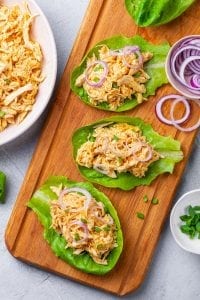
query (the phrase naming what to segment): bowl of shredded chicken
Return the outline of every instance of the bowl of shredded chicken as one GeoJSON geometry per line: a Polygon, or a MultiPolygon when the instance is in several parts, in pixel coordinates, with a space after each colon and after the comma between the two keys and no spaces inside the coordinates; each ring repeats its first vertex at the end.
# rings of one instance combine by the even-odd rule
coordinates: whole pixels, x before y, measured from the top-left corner
{"type": "Polygon", "coordinates": [[[31,126],[38,118],[46,107],[52,93],[55,82],[57,69],[57,58],[55,44],[52,32],[46,18],[34,1],[26,1],[28,2],[7,0],[1,2],[0,9],[0,53],[1,51],[0,61],[0,145],[12,140],[21,134],[31,126]]]}

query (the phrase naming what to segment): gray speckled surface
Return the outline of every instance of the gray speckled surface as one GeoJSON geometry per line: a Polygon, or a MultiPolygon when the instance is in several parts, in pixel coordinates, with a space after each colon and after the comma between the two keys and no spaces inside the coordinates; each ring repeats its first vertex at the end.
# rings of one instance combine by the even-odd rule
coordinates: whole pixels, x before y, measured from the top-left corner
{"type": "MultiPolygon", "coordinates": [[[[0,148],[0,168],[7,174],[8,180],[7,200],[5,205],[0,205],[0,300],[30,300],[35,299],[39,300],[84,299],[90,300],[107,299],[116,299],[116,297],[56,276],[29,266],[18,261],[9,254],[4,243],[4,232],[14,203],[30,160],[43,123],[44,116],[38,123],[25,134],[14,142],[0,148]]],[[[191,299],[195,300],[200,299],[200,287],[199,283],[200,273],[200,257],[186,252],[181,249],[177,246],[172,238],[169,228],[169,221],[167,220],[154,255],[153,260],[146,278],[142,286],[134,293],[123,298],[126,299],[151,300],[170,300],[177,299],[186,300],[191,299]]],[[[36,0],[48,18],[53,30],[55,36],[58,52],[58,81],[62,72],[71,49],[89,0],[50,0],[36,0]]],[[[187,167],[174,201],[185,192],[199,187],[200,177],[200,135],[196,141],[187,167]]]]}

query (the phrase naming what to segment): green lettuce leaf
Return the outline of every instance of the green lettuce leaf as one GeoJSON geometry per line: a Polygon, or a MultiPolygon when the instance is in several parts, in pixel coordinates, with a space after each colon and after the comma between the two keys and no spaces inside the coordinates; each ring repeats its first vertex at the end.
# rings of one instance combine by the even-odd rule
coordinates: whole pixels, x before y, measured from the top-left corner
{"type": "MultiPolygon", "coordinates": [[[[122,36],[117,36],[104,40],[95,45],[86,55],[83,59],[80,65],[73,70],[71,77],[71,81],[70,85],[75,94],[79,96],[82,101],[89,105],[93,106],[90,101],[88,95],[83,87],[77,87],[75,84],[76,80],[84,71],[86,67],[86,62],[88,58],[92,56],[93,52],[98,58],[98,51],[102,44],[107,45],[111,49],[119,49],[124,47],[128,45],[138,45],[142,51],[150,51],[154,56],[149,62],[145,63],[145,70],[149,75],[151,79],[145,84],[147,91],[144,97],[147,97],[151,95],[155,95],[156,89],[164,84],[168,82],[165,72],[165,68],[164,67],[167,54],[170,48],[169,44],[165,43],[160,45],[154,45],[150,43],[144,39],[140,36],[136,36],[129,38],[122,36]]],[[[132,99],[128,99],[119,107],[114,111],[120,112],[129,110],[137,106],[138,103],[134,95],[133,95],[132,99]]],[[[107,103],[102,103],[94,107],[104,110],[111,110],[107,103]]]]}
{"type": "Polygon", "coordinates": [[[144,185],[150,185],[153,180],[159,175],[166,172],[172,173],[174,169],[175,164],[183,159],[183,154],[180,148],[180,142],[170,137],[166,137],[162,136],[155,132],[150,124],[146,123],[139,118],[130,117],[126,116],[115,116],[109,118],[103,119],[87,126],[81,128],[76,131],[73,135],[72,139],[73,149],[73,155],[75,160],[76,158],[78,149],[88,140],[88,136],[92,135],[95,125],[109,122],[120,123],[127,123],[136,126],[138,126],[147,140],[154,148],[157,151],[165,157],[154,162],[150,165],[145,177],[141,178],[136,177],[129,173],[121,173],[117,175],[117,178],[111,178],[104,174],[102,174],[93,169],[90,169],[83,166],[78,166],[79,170],[83,177],[92,182],[108,187],[115,188],[119,188],[125,190],[130,190],[137,186],[144,185]]]}
{"type": "Polygon", "coordinates": [[[113,269],[117,262],[119,258],[123,248],[123,237],[120,224],[117,213],[115,209],[109,199],[101,192],[94,187],[91,183],[85,182],[77,182],[71,181],[65,177],[54,177],[49,178],[41,188],[37,190],[29,201],[27,205],[35,212],[39,220],[44,228],[44,237],[51,247],[56,256],[60,257],[60,258],[79,270],[89,273],[100,275],[104,275],[113,269]],[[95,263],[91,257],[86,253],[79,255],[73,254],[72,248],[65,248],[67,241],[60,235],[51,227],[52,221],[50,213],[50,202],[58,198],[56,194],[51,190],[50,186],[58,186],[62,183],[63,187],[78,187],[83,188],[90,192],[92,196],[97,200],[95,201],[101,201],[104,205],[105,211],[111,215],[116,225],[117,231],[117,241],[118,247],[114,248],[111,252],[108,257],[108,265],[102,265],[95,263]]]}
{"type": "Polygon", "coordinates": [[[136,24],[142,27],[159,25],[167,23],[173,20],[179,16],[195,2],[195,0],[139,0],[125,0],[125,5],[127,10],[134,20],[135,20],[136,24]]]}

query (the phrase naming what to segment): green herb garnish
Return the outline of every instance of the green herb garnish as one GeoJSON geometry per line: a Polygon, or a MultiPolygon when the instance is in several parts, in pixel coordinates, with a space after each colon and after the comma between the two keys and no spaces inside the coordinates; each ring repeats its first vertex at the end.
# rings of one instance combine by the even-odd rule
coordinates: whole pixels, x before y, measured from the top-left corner
{"type": "Polygon", "coordinates": [[[97,65],[94,69],[95,72],[97,72],[104,69],[103,68],[101,65],[97,65]]]}
{"type": "Polygon", "coordinates": [[[75,233],[75,237],[74,235],[75,241],[79,241],[80,239],[80,235],[77,233],[75,233]]]}
{"type": "Polygon", "coordinates": [[[146,194],[143,198],[143,200],[145,203],[148,202],[148,196],[146,194]]]}
{"type": "Polygon", "coordinates": [[[97,250],[103,250],[104,248],[103,244],[98,244],[97,246],[97,250]]]}
{"type": "Polygon", "coordinates": [[[87,220],[83,218],[81,218],[81,222],[87,224],[87,220]]]}
{"type": "Polygon", "coordinates": [[[113,140],[118,141],[119,139],[119,137],[115,135],[113,136],[113,140]]]}
{"type": "Polygon", "coordinates": [[[118,157],[118,161],[120,164],[120,166],[123,162],[123,159],[120,157],[118,157]]]}
{"type": "Polygon", "coordinates": [[[99,82],[101,80],[97,77],[96,76],[93,80],[93,82],[99,82]]]}
{"type": "Polygon", "coordinates": [[[181,225],[180,228],[181,231],[186,234],[192,239],[195,237],[199,237],[197,238],[200,239],[200,213],[197,212],[200,211],[200,206],[196,206],[192,207],[191,205],[187,207],[187,212],[189,213],[181,216],[180,217],[181,221],[185,222],[185,224],[181,225]]]}
{"type": "Polygon", "coordinates": [[[103,230],[107,232],[110,231],[110,227],[111,229],[110,225],[105,225],[107,226],[103,227],[103,230]]]}
{"type": "Polygon", "coordinates": [[[4,117],[6,113],[4,111],[0,110],[0,118],[4,117]]]}
{"type": "Polygon", "coordinates": [[[93,231],[100,232],[101,232],[101,228],[97,226],[94,226],[93,229],[93,231]]]}
{"type": "Polygon", "coordinates": [[[112,84],[112,88],[118,88],[118,86],[116,82],[113,82],[112,84]]]}
{"type": "Polygon", "coordinates": [[[5,197],[6,181],[6,175],[2,172],[0,170],[0,203],[4,203],[5,201],[5,197]]]}
{"type": "Polygon", "coordinates": [[[3,80],[6,82],[6,84],[10,84],[12,82],[10,80],[6,78],[6,79],[3,80]]]}
{"type": "Polygon", "coordinates": [[[144,214],[140,212],[137,212],[136,214],[138,218],[143,219],[145,218],[144,214]]]}
{"type": "Polygon", "coordinates": [[[151,202],[152,204],[156,205],[160,202],[159,201],[158,199],[154,197],[151,202]]]}

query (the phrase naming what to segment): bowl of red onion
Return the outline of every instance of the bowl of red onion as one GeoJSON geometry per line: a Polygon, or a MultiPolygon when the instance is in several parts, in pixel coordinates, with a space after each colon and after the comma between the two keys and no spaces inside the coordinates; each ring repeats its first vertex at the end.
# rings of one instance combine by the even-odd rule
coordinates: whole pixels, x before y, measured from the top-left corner
{"type": "Polygon", "coordinates": [[[190,99],[200,99],[200,35],[190,35],[192,36],[187,36],[177,41],[171,48],[168,54],[166,61],[166,73],[169,81],[174,88],[180,93],[186,97],[190,99]]]}

